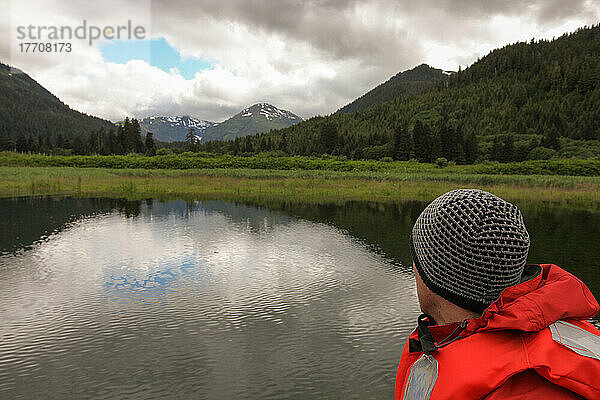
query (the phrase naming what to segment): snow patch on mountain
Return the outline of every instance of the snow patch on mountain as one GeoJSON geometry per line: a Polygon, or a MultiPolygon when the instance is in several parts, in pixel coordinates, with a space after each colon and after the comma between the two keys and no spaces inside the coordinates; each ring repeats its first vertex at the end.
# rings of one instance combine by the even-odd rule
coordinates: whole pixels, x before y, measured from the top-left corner
{"type": "Polygon", "coordinates": [[[288,111],[280,109],[268,103],[259,103],[245,109],[241,113],[241,117],[261,116],[270,121],[275,119],[290,120],[296,120],[300,118],[288,111]]]}
{"type": "Polygon", "coordinates": [[[143,119],[142,121],[148,120],[148,123],[151,125],[158,123],[167,124],[176,127],[187,128],[185,129],[193,128],[197,130],[203,131],[208,128],[218,124],[213,122],[197,119],[189,116],[151,116],[143,119]]]}

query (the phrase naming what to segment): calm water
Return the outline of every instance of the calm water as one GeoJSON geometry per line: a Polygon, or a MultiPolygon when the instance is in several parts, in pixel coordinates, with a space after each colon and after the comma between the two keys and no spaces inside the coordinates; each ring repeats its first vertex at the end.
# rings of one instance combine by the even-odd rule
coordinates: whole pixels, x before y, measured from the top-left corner
{"type": "MultiPolygon", "coordinates": [[[[137,202],[40,198],[36,199],[0,199],[0,398],[95,398],[215,398],[305,399],[320,398],[392,398],[397,359],[419,313],[411,270],[408,237],[410,228],[425,204],[417,202],[393,205],[349,203],[344,206],[301,206],[282,203],[257,206],[219,202],[137,202]]],[[[556,262],[579,275],[600,298],[599,247],[600,214],[533,207],[522,207],[532,239],[530,262],[556,262]]]]}

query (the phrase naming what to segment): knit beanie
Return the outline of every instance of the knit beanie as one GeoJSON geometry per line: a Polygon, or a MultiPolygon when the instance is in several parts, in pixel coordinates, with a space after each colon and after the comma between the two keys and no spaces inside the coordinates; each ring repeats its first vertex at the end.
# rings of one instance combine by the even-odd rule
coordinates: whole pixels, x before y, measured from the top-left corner
{"type": "Polygon", "coordinates": [[[437,198],[425,208],[418,218],[412,230],[410,244],[413,261],[423,281],[428,288],[445,299],[465,309],[480,313],[499,297],[503,290],[520,282],[528,253],[530,242],[519,208],[488,192],[474,189],[460,189],[451,191],[437,198]]]}

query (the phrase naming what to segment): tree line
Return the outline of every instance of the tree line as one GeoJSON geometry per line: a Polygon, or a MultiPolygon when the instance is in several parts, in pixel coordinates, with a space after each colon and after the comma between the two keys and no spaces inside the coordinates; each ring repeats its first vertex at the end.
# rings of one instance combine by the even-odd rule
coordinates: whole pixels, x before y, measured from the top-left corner
{"type": "Polygon", "coordinates": [[[157,147],[152,132],[148,132],[144,140],[142,140],[140,124],[137,119],[125,118],[123,123],[117,125],[116,130],[112,127],[108,130],[102,127],[86,136],[78,135],[73,139],[65,138],[59,131],[53,139],[48,135],[19,133],[15,141],[6,134],[0,131],[0,150],[13,151],[24,153],[67,154],[83,155],[90,154],[104,155],[138,153],[145,154],[151,156],[155,155],[157,147]]]}

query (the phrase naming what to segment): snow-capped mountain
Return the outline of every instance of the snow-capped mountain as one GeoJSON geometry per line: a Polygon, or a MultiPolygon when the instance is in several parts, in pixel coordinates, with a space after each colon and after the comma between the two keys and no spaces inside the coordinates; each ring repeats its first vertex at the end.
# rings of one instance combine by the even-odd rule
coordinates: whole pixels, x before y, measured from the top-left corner
{"type": "Polygon", "coordinates": [[[213,140],[232,140],[236,138],[251,135],[268,131],[272,129],[281,129],[293,125],[302,121],[300,117],[287,110],[280,109],[268,103],[258,103],[242,110],[237,114],[216,126],[207,129],[204,133],[202,140],[203,142],[213,140]]]}
{"type": "Polygon", "coordinates": [[[302,121],[300,117],[289,111],[283,110],[267,103],[259,103],[245,109],[222,123],[218,123],[199,119],[188,116],[150,116],[139,121],[143,137],[149,131],[153,133],[154,139],[165,142],[184,141],[190,128],[194,129],[194,133],[199,140],[203,142],[214,140],[230,140],[235,138],[287,127],[302,121]]]}
{"type": "Polygon", "coordinates": [[[257,104],[245,109],[240,112],[242,118],[246,118],[250,117],[255,116],[255,113],[258,113],[258,117],[262,116],[266,119],[270,121],[276,119],[301,120],[299,117],[289,111],[280,109],[270,104],[266,103],[259,103],[257,104]]]}
{"type": "Polygon", "coordinates": [[[218,123],[202,120],[188,116],[150,116],[139,121],[143,136],[149,131],[153,133],[154,139],[167,142],[180,141],[185,141],[189,128],[194,129],[194,134],[201,139],[206,130],[214,126],[218,125],[218,123]]]}

